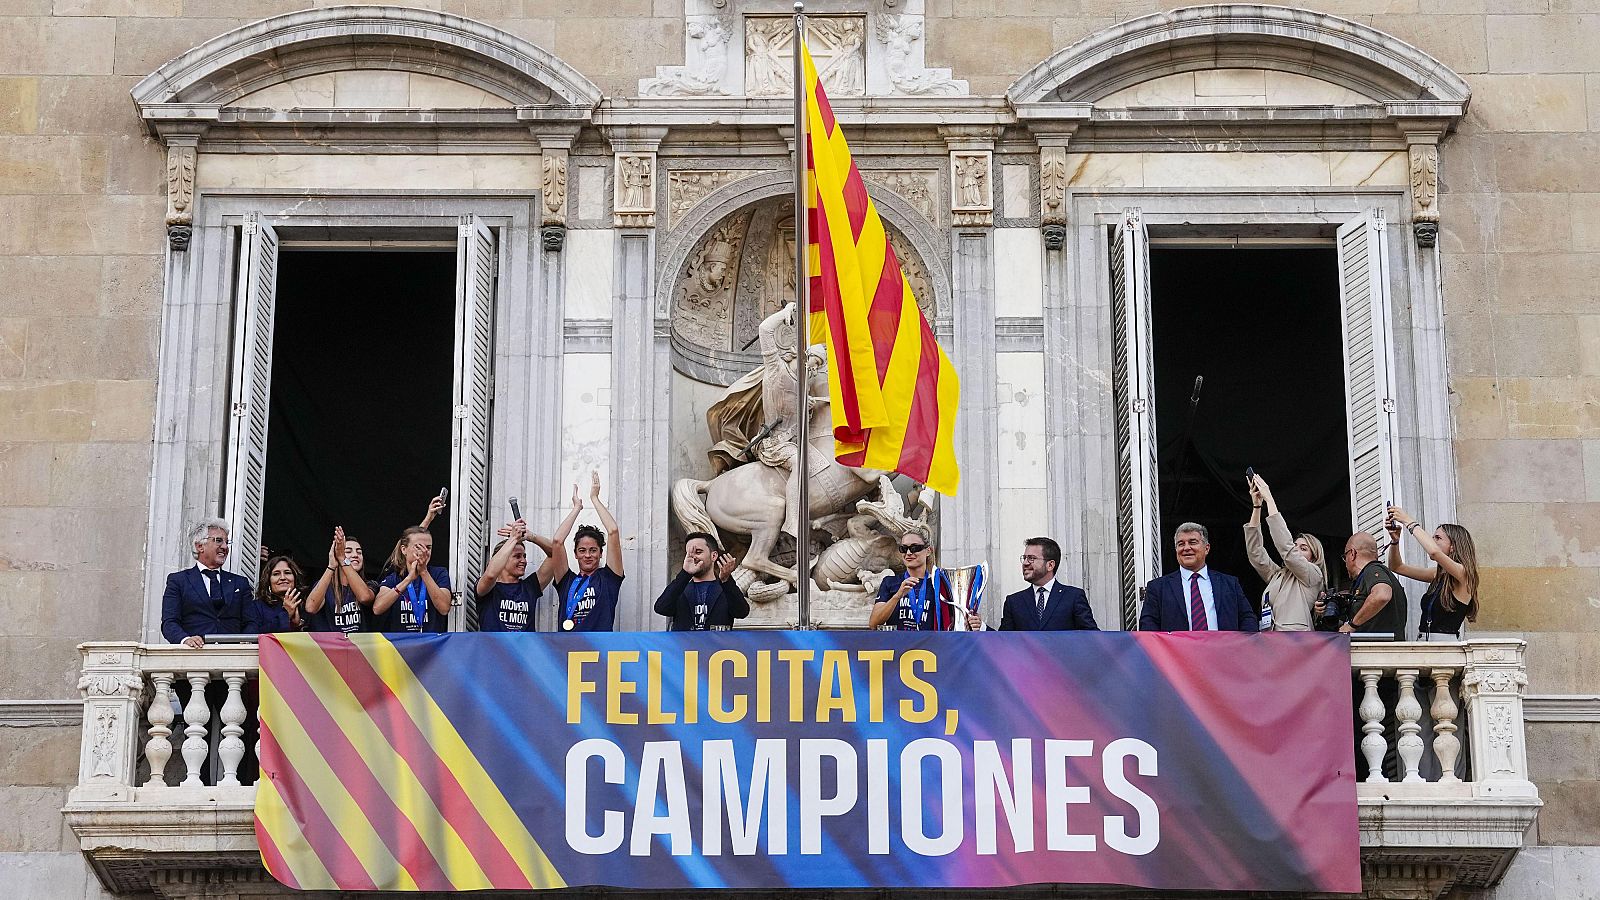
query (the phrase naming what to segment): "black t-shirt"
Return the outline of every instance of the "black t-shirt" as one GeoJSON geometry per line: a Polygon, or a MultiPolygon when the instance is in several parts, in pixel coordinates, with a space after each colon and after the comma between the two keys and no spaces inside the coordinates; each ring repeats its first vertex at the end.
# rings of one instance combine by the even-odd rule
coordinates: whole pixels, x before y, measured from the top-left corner
{"type": "Polygon", "coordinates": [[[1353,627],[1360,633],[1391,634],[1396,641],[1404,640],[1407,602],[1404,590],[1396,576],[1380,562],[1374,560],[1363,569],[1356,581],[1357,604],[1352,614],[1358,613],[1372,589],[1379,584],[1388,584],[1392,591],[1391,599],[1378,613],[1364,623],[1353,627]]]}
{"type": "MultiPolygon", "coordinates": [[[[316,632],[328,632],[357,633],[375,631],[370,605],[362,605],[348,587],[340,586],[336,589],[331,585],[321,608],[307,617],[309,630],[316,632]]],[[[368,581],[367,586],[375,595],[377,588],[377,583],[368,581]]]]}

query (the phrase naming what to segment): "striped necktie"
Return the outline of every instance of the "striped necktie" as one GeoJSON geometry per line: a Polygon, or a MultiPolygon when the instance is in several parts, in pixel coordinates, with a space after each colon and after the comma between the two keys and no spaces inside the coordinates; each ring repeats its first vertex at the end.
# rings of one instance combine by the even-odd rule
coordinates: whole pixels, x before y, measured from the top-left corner
{"type": "Polygon", "coordinates": [[[1210,630],[1202,597],[1198,582],[1200,573],[1194,571],[1191,575],[1189,604],[1190,608],[1191,630],[1198,631],[1205,631],[1210,630]]]}

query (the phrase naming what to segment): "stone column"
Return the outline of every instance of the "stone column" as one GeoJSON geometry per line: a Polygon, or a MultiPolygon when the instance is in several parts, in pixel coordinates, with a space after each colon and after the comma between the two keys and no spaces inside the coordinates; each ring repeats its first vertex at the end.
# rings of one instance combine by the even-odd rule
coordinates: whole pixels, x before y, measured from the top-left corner
{"type": "Polygon", "coordinates": [[[941,128],[950,155],[952,231],[952,321],[955,338],[948,350],[961,379],[961,402],[955,428],[955,451],[961,467],[961,483],[957,496],[941,500],[940,560],[948,565],[966,565],[993,558],[998,550],[994,545],[1001,511],[997,508],[998,420],[994,254],[994,185],[992,151],[996,133],[992,128],[941,128]]]}
{"type": "Polygon", "coordinates": [[[654,307],[657,188],[656,152],[667,131],[665,127],[613,128],[607,135],[614,153],[613,225],[617,230],[612,328],[612,362],[611,507],[621,529],[630,577],[624,583],[619,604],[618,630],[658,630],[662,624],[650,608],[667,572],[667,429],[669,378],[665,324],[654,307]]]}

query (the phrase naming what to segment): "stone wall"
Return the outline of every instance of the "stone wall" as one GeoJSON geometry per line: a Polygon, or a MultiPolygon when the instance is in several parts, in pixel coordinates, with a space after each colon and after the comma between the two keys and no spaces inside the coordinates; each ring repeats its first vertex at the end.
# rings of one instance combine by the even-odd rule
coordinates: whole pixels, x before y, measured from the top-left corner
{"type": "MultiPolygon", "coordinates": [[[[314,5],[288,0],[5,0],[0,6],[0,488],[0,701],[74,698],[79,640],[124,638],[139,631],[164,245],[161,149],[139,124],[127,92],[137,80],[178,53],[247,21],[314,5]]],[[[1481,631],[1520,633],[1530,639],[1530,694],[1600,693],[1600,303],[1600,5],[1573,0],[1346,0],[1303,4],[1364,22],[1414,44],[1465,76],[1475,92],[1468,116],[1443,147],[1440,246],[1458,466],[1459,520],[1475,532],[1485,570],[1481,631]]],[[[659,66],[683,63],[682,3],[671,0],[445,0],[431,5],[488,22],[551,50],[613,96],[627,96],[659,66]]],[[[972,93],[995,95],[1048,54],[1116,21],[1186,3],[1133,0],[927,0],[926,61],[970,82],[972,93]]],[[[0,851],[56,852],[72,848],[55,810],[74,774],[75,728],[0,729],[0,808],[23,811],[0,824],[0,851]]],[[[1539,825],[1542,843],[1600,844],[1600,775],[1572,750],[1594,743],[1594,725],[1545,724],[1530,728],[1530,756],[1548,806],[1539,825]]]]}

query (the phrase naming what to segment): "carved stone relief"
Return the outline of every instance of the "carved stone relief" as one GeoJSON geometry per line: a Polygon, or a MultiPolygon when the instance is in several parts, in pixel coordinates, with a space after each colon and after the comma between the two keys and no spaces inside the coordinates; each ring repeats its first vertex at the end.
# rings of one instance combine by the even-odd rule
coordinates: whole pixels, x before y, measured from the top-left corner
{"type": "MultiPolygon", "coordinates": [[[[726,383],[747,371],[761,322],[796,299],[796,243],[793,199],[780,196],[756,202],[721,220],[698,240],[673,278],[671,320],[674,347],[688,354],[695,364],[682,370],[698,379],[726,383]],[[707,371],[707,366],[717,369],[716,375],[707,371]]],[[[923,314],[932,322],[938,312],[935,279],[909,237],[885,222],[888,240],[923,314]]]]}
{"type": "Polygon", "coordinates": [[[723,86],[728,66],[728,58],[733,29],[727,19],[714,15],[691,15],[686,17],[685,28],[689,46],[685,66],[658,67],[656,77],[639,81],[640,96],[681,96],[724,95],[730,92],[723,86]]]}
{"type": "MultiPolygon", "coordinates": [[[[865,18],[860,16],[808,16],[806,20],[808,45],[824,89],[831,96],[863,96],[866,88],[865,18]]],[[[771,16],[746,16],[745,21],[745,91],[748,96],[791,96],[795,37],[792,18],[771,16]]]]}
{"type": "Polygon", "coordinates": [[[731,332],[727,326],[730,321],[741,245],[744,240],[749,214],[741,214],[723,221],[704,238],[692,256],[680,283],[673,326],[683,338],[701,347],[716,350],[731,350],[731,332]]]}
{"type": "Polygon", "coordinates": [[[755,174],[753,170],[677,170],[668,173],[668,226],[682,221],[684,217],[698,202],[715,189],[743,177],[755,174]]]}
{"type": "Polygon", "coordinates": [[[936,226],[939,222],[938,211],[937,172],[932,170],[920,171],[887,171],[863,169],[860,174],[870,184],[880,185],[904,199],[930,222],[936,226]]]}
{"type": "Polygon", "coordinates": [[[97,777],[114,777],[117,745],[117,733],[120,717],[116,710],[109,708],[101,708],[96,715],[95,733],[92,748],[92,776],[97,777]]]}
{"type": "Polygon", "coordinates": [[[919,15],[884,13],[875,18],[875,35],[884,48],[886,73],[895,91],[901,94],[947,96],[968,94],[968,83],[952,78],[950,69],[928,69],[921,66],[921,54],[914,52],[924,33],[924,18],[919,15]]]}
{"type": "Polygon", "coordinates": [[[568,160],[566,152],[546,149],[541,158],[541,189],[542,201],[541,234],[544,250],[558,252],[564,247],[567,213],[567,194],[568,160]]]}

